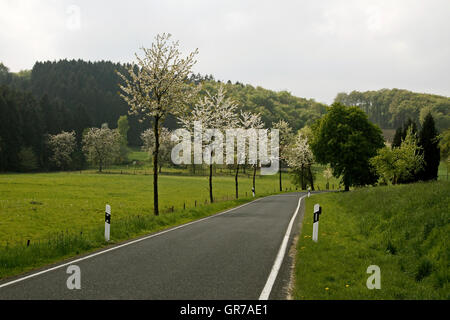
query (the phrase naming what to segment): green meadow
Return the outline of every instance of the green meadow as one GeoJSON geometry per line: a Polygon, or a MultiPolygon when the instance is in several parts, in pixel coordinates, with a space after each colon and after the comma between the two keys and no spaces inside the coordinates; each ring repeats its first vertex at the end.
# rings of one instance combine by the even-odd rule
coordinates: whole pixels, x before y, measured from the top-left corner
{"type": "MultiPolygon", "coordinates": [[[[207,168],[197,168],[195,175],[190,170],[179,168],[163,168],[159,178],[159,187],[160,215],[156,218],[153,213],[153,192],[152,169],[149,163],[147,154],[138,150],[133,150],[129,156],[131,164],[119,166],[108,166],[101,174],[94,168],[76,172],[35,173],[19,174],[0,174],[0,278],[17,274],[52,262],[82,254],[116,243],[168,228],[216,213],[252,200],[252,170],[242,171],[239,177],[239,199],[235,200],[235,184],[233,170],[225,168],[215,168],[213,180],[214,204],[209,203],[207,168]],[[111,241],[107,244],[103,238],[105,204],[110,204],[112,209],[111,228],[111,241]]],[[[279,193],[279,175],[261,176],[258,171],[256,178],[256,197],[279,193]]],[[[291,179],[291,174],[283,172],[283,193],[297,190],[291,179]]],[[[324,167],[316,166],[316,185],[320,188],[324,188],[326,183],[322,173],[324,167]]],[[[333,177],[330,181],[330,187],[338,188],[340,182],[333,177]]]]}
{"type": "MultiPolygon", "coordinates": [[[[8,242],[12,244],[19,242],[24,243],[29,239],[33,242],[40,239],[44,239],[56,232],[65,231],[80,231],[103,225],[105,205],[110,203],[112,210],[112,225],[114,231],[114,222],[130,216],[144,215],[153,215],[153,187],[151,175],[135,174],[122,174],[62,173],[6,174],[0,176],[0,242],[3,246],[8,242]]],[[[159,182],[160,207],[164,212],[175,211],[207,205],[209,201],[207,177],[198,176],[160,175],[159,182]]],[[[234,176],[218,176],[213,178],[213,187],[215,199],[219,202],[234,199],[234,176]]],[[[258,176],[256,180],[256,190],[258,195],[265,195],[277,192],[277,176],[258,176]]],[[[250,198],[252,179],[245,176],[239,178],[240,198],[250,198]]],[[[288,178],[283,184],[288,190],[294,188],[288,178]]]]}
{"type": "Polygon", "coordinates": [[[363,188],[345,193],[341,192],[315,195],[307,199],[305,216],[301,233],[297,246],[295,277],[295,287],[292,294],[295,299],[450,299],[449,237],[450,233],[450,182],[444,181],[403,185],[363,188]],[[366,282],[369,276],[366,272],[369,265],[378,265],[381,270],[381,289],[367,289],[366,282]],[[323,206],[319,224],[319,238],[317,244],[312,241],[312,213],[315,202],[323,206]]]}

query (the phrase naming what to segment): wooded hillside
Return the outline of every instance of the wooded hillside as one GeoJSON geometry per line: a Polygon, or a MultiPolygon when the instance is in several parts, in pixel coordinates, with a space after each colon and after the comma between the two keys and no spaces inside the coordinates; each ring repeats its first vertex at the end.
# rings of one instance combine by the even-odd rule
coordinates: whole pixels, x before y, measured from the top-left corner
{"type": "Polygon", "coordinates": [[[345,93],[338,93],[334,102],[340,102],[346,105],[354,105],[358,106],[368,114],[370,120],[378,125],[383,129],[395,129],[403,125],[409,119],[413,120],[418,125],[423,122],[426,115],[431,112],[439,132],[450,127],[450,98],[437,95],[411,92],[411,91],[399,89],[382,89],[377,91],[364,91],[366,92],[353,91],[349,94],[345,93]]]}

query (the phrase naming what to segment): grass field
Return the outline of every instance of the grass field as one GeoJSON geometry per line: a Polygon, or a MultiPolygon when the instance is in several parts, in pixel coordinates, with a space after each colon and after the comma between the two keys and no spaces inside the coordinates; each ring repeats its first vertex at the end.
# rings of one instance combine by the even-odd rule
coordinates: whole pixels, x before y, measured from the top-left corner
{"type": "MultiPolygon", "coordinates": [[[[0,175],[0,219],[2,227],[0,231],[0,243],[4,246],[6,241],[13,243],[19,241],[24,242],[29,239],[33,241],[47,236],[56,231],[77,230],[87,229],[93,226],[103,224],[105,204],[110,204],[112,208],[112,219],[117,221],[130,215],[153,215],[153,194],[152,175],[131,175],[68,173],[50,173],[48,174],[22,174],[0,175]]],[[[181,210],[184,205],[188,208],[193,208],[197,200],[197,207],[209,202],[208,181],[206,177],[161,175],[159,192],[160,200],[160,208],[167,211],[173,206],[175,210],[181,210]]],[[[234,177],[213,177],[214,196],[219,201],[230,200],[234,199],[234,177]]],[[[265,195],[278,191],[277,176],[263,176],[256,179],[256,189],[258,194],[265,195]]],[[[239,182],[240,190],[240,197],[251,197],[251,179],[241,177],[239,182]]],[[[288,188],[294,188],[287,178],[283,185],[288,188]]]]}
{"type": "Polygon", "coordinates": [[[450,183],[443,181],[426,183],[358,189],[352,192],[315,195],[307,199],[305,216],[301,235],[297,244],[294,299],[450,299],[449,272],[450,196],[450,183]],[[366,272],[368,265],[378,265],[381,270],[381,290],[367,290],[366,281],[369,276],[366,272]],[[319,240],[316,244],[311,240],[313,204],[318,203],[322,206],[319,231],[319,240]]]}
{"type": "MultiPolygon", "coordinates": [[[[163,167],[159,180],[159,197],[161,214],[158,218],[153,216],[153,197],[152,168],[148,153],[142,151],[138,148],[131,148],[128,157],[129,165],[110,165],[99,174],[96,167],[77,172],[42,173],[34,174],[0,174],[0,277],[11,275],[67,257],[99,248],[107,244],[103,240],[104,216],[105,205],[110,204],[112,208],[112,243],[128,239],[183,223],[206,216],[251,200],[252,170],[241,171],[239,178],[239,200],[234,200],[235,190],[233,168],[218,167],[214,169],[213,186],[215,204],[209,204],[207,167],[197,166],[195,173],[185,168],[175,167],[163,167]]],[[[261,177],[258,172],[256,180],[256,196],[263,196],[279,192],[278,175],[261,177]]],[[[315,165],[316,179],[316,186],[323,189],[326,183],[322,173],[323,167],[315,165]]],[[[297,188],[291,183],[290,173],[285,172],[283,176],[283,191],[292,191],[297,188]]],[[[331,178],[330,187],[339,188],[339,179],[331,178]]]]}
{"type": "MultiPolygon", "coordinates": [[[[206,176],[195,176],[161,175],[159,182],[160,207],[161,213],[159,217],[153,215],[153,197],[152,176],[141,174],[96,174],[87,172],[23,174],[0,174],[0,278],[12,275],[65,258],[88,252],[106,245],[103,238],[105,204],[110,204],[112,208],[111,244],[197,219],[252,200],[251,191],[252,179],[242,175],[239,180],[240,200],[234,200],[234,176],[218,176],[213,178],[214,196],[217,203],[209,204],[208,181],[206,176]]],[[[257,197],[278,192],[278,176],[258,176],[256,182],[257,197]]],[[[287,190],[295,188],[286,174],[284,186],[287,190]]]]}

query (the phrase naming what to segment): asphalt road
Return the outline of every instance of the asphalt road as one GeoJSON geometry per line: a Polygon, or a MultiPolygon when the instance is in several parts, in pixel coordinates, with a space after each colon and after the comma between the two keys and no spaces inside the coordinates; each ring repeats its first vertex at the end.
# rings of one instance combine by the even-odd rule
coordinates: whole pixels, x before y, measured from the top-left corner
{"type": "MultiPolygon", "coordinates": [[[[2,287],[6,283],[31,275],[32,273],[0,282],[0,299],[258,299],[266,283],[281,245],[302,193],[291,193],[263,198],[234,210],[221,214],[125,246],[74,262],[81,269],[81,289],[68,290],[66,283],[69,276],[66,272],[68,265],[54,269],[2,287]]],[[[287,251],[270,295],[269,299],[285,299],[291,261],[287,251]]],[[[304,200],[294,223],[287,248],[291,246],[293,238],[298,230],[304,208],[304,200]]]]}

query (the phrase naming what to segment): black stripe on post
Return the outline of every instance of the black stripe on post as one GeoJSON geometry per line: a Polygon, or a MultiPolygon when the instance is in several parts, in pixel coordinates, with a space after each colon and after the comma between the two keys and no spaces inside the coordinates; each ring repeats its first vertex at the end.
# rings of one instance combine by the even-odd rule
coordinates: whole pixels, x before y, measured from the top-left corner
{"type": "Polygon", "coordinates": [[[314,212],[313,223],[320,221],[319,220],[319,214],[317,211],[315,214],[314,212]]]}
{"type": "Polygon", "coordinates": [[[321,206],[317,204],[314,207],[314,212],[313,221],[314,223],[319,221],[319,217],[321,213],[321,206]]]}

